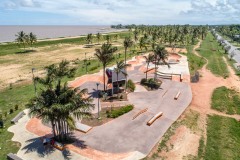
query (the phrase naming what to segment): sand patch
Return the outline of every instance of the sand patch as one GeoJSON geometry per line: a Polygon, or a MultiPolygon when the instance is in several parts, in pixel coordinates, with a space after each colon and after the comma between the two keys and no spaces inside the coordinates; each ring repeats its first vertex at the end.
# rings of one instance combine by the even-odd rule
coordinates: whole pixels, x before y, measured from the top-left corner
{"type": "Polygon", "coordinates": [[[165,152],[165,151],[160,154],[165,157],[167,158],[165,159],[174,160],[182,160],[183,157],[189,155],[193,155],[193,156],[197,155],[198,151],[200,136],[197,135],[192,133],[188,128],[184,126],[180,126],[180,127],[176,129],[175,133],[170,139],[167,144],[169,148],[171,148],[169,152],[165,152]]]}

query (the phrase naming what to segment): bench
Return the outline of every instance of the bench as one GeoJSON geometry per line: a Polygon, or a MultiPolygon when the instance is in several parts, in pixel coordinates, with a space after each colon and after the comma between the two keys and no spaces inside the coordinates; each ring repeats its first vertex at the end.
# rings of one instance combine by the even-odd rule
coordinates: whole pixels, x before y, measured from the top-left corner
{"type": "Polygon", "coordinates": [[[75,129],[81,132],[86,133],[92,129],[92,127],[81,123],[80,122],[76,122],[75,124],[76,128],[75,129]]]}
{"type": "Polygon", "coordinates": [[[10,154],[7,154],[7,160],[24,160],[22,159],[16,155],[12,153],[8,153],[10,154]]]}
{"type": "Polygon", "coordinates": [[[148,108],[146,108],[140,111],[134,116],[132,120],[133,120],[139,116],[141,114],[142,114],[148,110],[148,108]]]}
{"type": "Polygon", "coordinates": [[[18,113],[11,121],[12,124],[16,124],[14,123],[18,122],[19,119],[24,115],[26,114],[22,111],[23,112],[18,113]]]}
{"type": "Polygon", "coordinates": [[[160,112],[158,113],[151,118],[147,123],[148,126],[152,125],[152,124],[156,119],[160,118],[163,114],[163,112],[160,112]]]}
{"type": "Polygon", "coordinates": [[[168,74],[156,73],[157,76],[164,79],[172,79],[172,75],[168,74]]]}
{"type": "Polygon", "coordinates": [[[181,93],[179,90],[178,92],[174,98],[174,100],[177,100],[179,97],[181,93]]]}

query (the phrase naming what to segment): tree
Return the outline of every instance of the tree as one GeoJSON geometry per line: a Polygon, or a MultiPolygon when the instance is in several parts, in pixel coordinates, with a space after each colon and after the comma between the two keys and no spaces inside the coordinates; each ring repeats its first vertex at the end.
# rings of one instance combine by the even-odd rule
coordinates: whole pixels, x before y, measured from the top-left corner
{"type": "Polygon", "coordinates": [[[116,34],[114,36],[116,42],[118,40],[119,36],[120,35],[116,34]]]}
{"type": "MultiPolygon", "coordinates": [[[[129,64],[125,64],[122,59],[121,61],[117,61],[116,63],[116,67],[114,69],[115,73],[116,71],[117,79],[118,92],[119,94],[119,84],[118,79],[119,73],[121,73],[125,75],[125,77],[128,77],[127,76],[126,67],[130,65],[129,64]]],[[[126,78],[126,82],[127,82],[127,78],[126,78]]]]}
{"type": "Polygon", "coordinates": [[[25,32],[21,31],[17,33],[18,34],[14,36],[18,37],[16,39],[16,41],[20,47],[21,43],[22,44],[24,48],[25,49],[28,39],[28,37],[25,32]]]}
{"type": "Polygon", "coordinates": [[[110,35],[106,35],[105,40],[106,38],[107,43],[110,44],[111,40],[111,36],[110,35]]]}
{"type": "Polygon", "coordinates": [[[126,63],[126,55],[127,49],[133,45],[133,42],[130,37],[125,37],[125,39],[123,43],[125,51],[125,65],[126,63]]]}
{"type": "Polygon", "coordinates": [[[36,80],[44,86],[41,90],[40,96],[31,99],[27,106],[30,110],[29,115],[39,118],[46,122],[50,122],[52,127],[54,137],[61,141],[63,141],[67,139],[71,130],[75,128],[75,119],[79,119],[83,116],[90,116],[90,111],[93,106],[91,103],[92,99],[90,98],[86,98],[85,94],[87,94],[87,89],[80,90],[79,88],[73,89],[68,87],[66,82],[62,85],[55,82],[58,81],[56,78],[57,77],[61,78],[68,77],[70,72],[72,72],[73,69],[60,64],[59,65],[59,71],[52,65],[45,67],[48,69],[46,78],[42,78],[36,77],[36,80]]]}
{"type": "Polygon", "coordinates": [[[86,40],[87,44],[91,44],[93,39],[93,37],[91,33],[87,35],[86,40]]]}
{"type": "MultiPolygon", "coordinates": [[[[165,47],[159,45],[155,48],[154,52],[155,56],[155,71],[157,71],[157,65],[161,60],[164,64],[168,64],[166,61],[166,60],[168,57],[169,56],[167,50],[166,52],[165,47]]],[[[156,80],[156,77],[155,78],[156,80]]]]}
{"type": "Polygon", "coordinates": [[[147,64],[146,76],[146,80],[147,78],[148,69],[150,62],[152,62],[154,59],[154,55],[152,54],[147,55],[149,56],[144,56],[145,59],[147,64]]]}
{"type": "Polygon", "coordinates": [[[37,36],[35,35],[31,32],[29,35],[29,42],[31,46],[31,48],[33,44],[37,42],[37,36]]]}
{"type": "Polygon", "coordinates": [[[142,48],[145,48],[146,51],[147,49],[146,43],[147,45],[146,40],[144,37],[141,37],[139,42],[139,46],[142,52],[142,48]]]}
{"type": "Polygon", "coordinates": [[[133,33],[134,35],[134,39],[135,43],[136,43],[138,39],[138,35],[139,33],[137,29],[135,29],[133,33]]]}
{"type": "Polygon", "coordinates": [[[95,55],[102,64],[103,66],[103,70],[104,86],[104,91],[106,90],[105,83],[105,71],[107,64],[109,64],[113,59],[113,53],[118,50],[117,49],[116,47],[112,47],[112,45],[108,43],[106,44],[105,42],[101,47],[100,49],[96,49],[95,51],[96,51],[95,55]]]}
{"type": "Polygon", "coordinates": [[[102,35],[99,33],[97,33],[96,37],[99,45],[99,43],[100,39],[101,41],[102,35]]]}

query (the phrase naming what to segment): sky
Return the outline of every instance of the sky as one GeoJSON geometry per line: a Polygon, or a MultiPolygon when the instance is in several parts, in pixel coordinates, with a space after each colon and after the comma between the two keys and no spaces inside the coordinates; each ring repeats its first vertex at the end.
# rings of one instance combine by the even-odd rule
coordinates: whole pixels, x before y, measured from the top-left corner
{"type": "Polygon", "coordinates": [[[155,25],[178,24],[194,24],[192,25],[205,24],[240,24],[240,0],[0,0],[0,25],[101,25],[124,24],[136,24],[155,25]]]}

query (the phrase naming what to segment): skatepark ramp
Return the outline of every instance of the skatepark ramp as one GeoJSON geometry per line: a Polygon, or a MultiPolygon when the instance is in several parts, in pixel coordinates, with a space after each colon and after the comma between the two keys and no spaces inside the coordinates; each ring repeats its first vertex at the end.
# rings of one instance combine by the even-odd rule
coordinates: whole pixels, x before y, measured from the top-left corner
{"type": "Polygon", "coordinates": [[[157,71],[157,72],[154,73],[158,76],[157,77],[165,79],[171,79],[172,81],[173,77],[174,76],[179,76],[179,79],[181,83],[183,79],[183,74],[168,73],[165,73],[157,71]]]}

